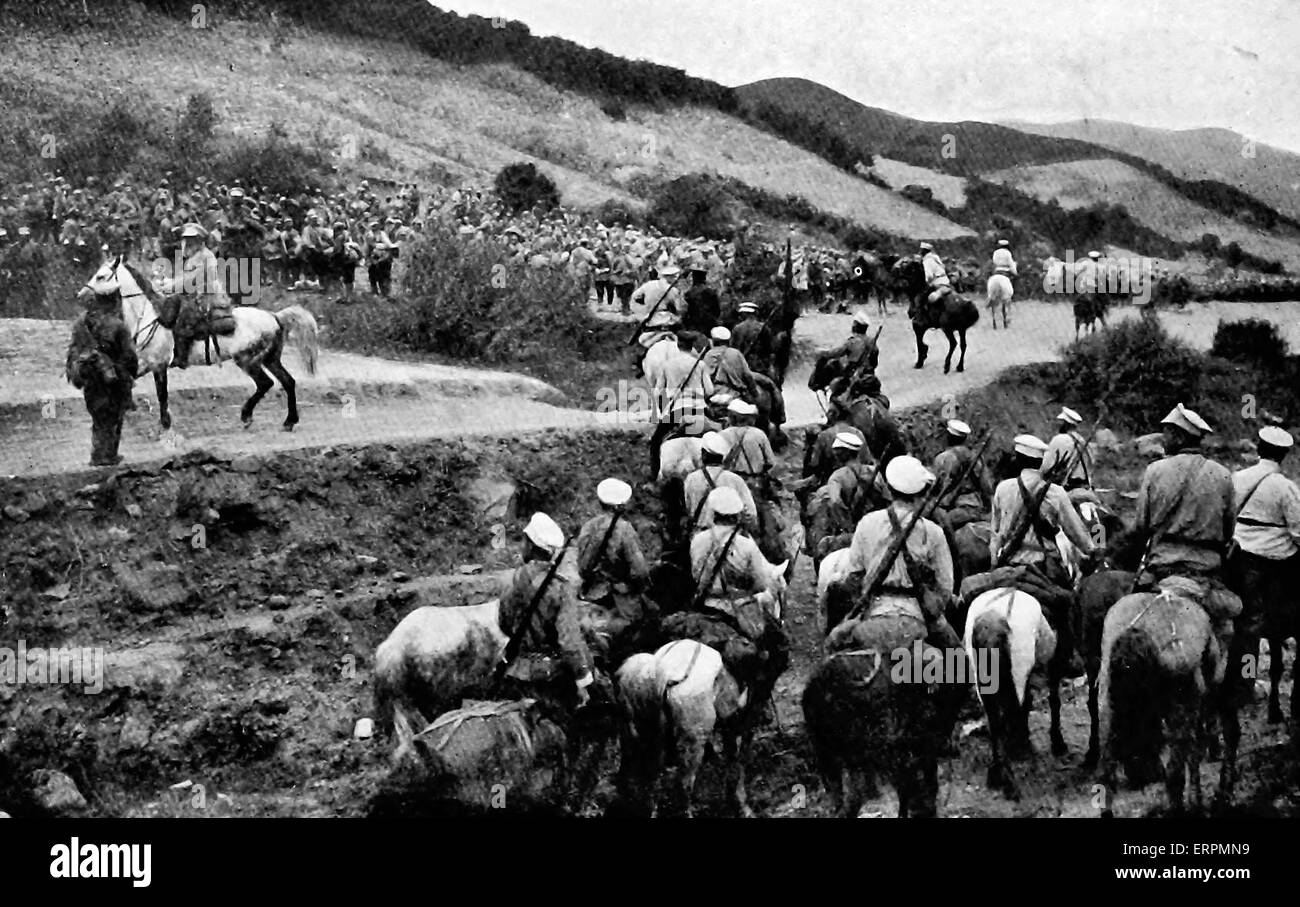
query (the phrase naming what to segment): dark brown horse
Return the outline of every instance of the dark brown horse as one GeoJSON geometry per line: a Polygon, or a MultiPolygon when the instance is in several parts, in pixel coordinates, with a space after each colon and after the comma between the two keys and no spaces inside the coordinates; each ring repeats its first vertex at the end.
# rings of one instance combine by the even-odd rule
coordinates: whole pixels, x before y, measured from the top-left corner
{"type": "Polygon", "coordinates": [[[913,256],[899,260],[893,267],[894,285],[901,288],[909,300],[909,317],[912,321],[918,355],[915,368],[922,368],[928,353],[928,346],[923,339],[926,331],[936,328],[942,330],[949,343],[944,369],[945,374],[951,370],[951,361],[959,339],[961,352],[956,371],[964,372],[964,360],[967,346],[966,333],[979,319],[978,307],[972,302],[954,291],[946,293],[933,303],[928,300],[930,289],[925,281],[923,263],[913,256]]]}

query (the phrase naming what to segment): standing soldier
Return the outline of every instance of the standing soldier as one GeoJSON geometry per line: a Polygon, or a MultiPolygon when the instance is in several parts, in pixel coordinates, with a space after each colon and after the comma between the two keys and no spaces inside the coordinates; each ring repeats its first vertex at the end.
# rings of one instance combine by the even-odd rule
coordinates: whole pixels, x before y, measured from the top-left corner
{"type": "Polygon", "coordinates": [[[87,408],[92,420],[91,466],[113,466],[123,458],[118,454],[123,418],[131,400],[132,389],[138,370],[138,358],[130,333],[118,315],[116,300],[88,294],[87,310],[74,324],[66,365],[66,376],[74,386],[83,391],[87,408]]]}
{"type": "Polygon", "coordinates": [[[369,223],[364,243],[366,258],[368,262],[368,278],[371,294],[388,297],[390,293],[394,246],[386,231],[381,228],[378,218],[373,218],[369,223]]]}
{"type": "MultiPolygon", "coordinates": [[[[1300,535],[1300,489],[1281,472],[1281,463],[1293,446],[1293,436],[1277,426],[1266,426],[1258,432],[1259,463],[1233,473],[1236,522],[1226,568],[1232,588],[1242,597],[1243,612],[1236,625],[1224,684],[1233,686],[1254,672],[1245,672],[1245,659],[1258,653],[1260,633],[1268,628],[1270,640],[1294,636],[1298,625],[1294,603],[1300,535]],[[1284,621],[1281,627],[1268,627],[1272,621],[1284,621]]],[[[1277,691],[1284,667],[1281,646],[1273,646],[1270,668],[1269,722],[1283,721],[1277,691]]],[[[1292,694],[1291,711],[1293,722],[1300,718],[1300,699],[1292,694]]],[[[1293,687],[1297,672],[1298,658],[1293,665],[1293,687]]],[[[1225,695],[1235,696],[1236,690],[1225,690],[1225,695]]]]}
{"type": "Polygon", "coordinates": [[[1057,417],[1058,431],[1053,437],[1044,456],[1042,470],[1056,477],[1067,491],[1090,486],[1091,464],[1086,442],[1076,429],[1083,419],[1075,410],[1063,406],[1057,417]],[[1062,469],[1068,463],[1070,467],[1068,474],[1060,474],[1062,469]]]}
{"type": "Polygon", "coordinates": [[[535,513],[524,529],[525,540],[522,565],[515,570],[509,589],[501,598],[498,618],[500,630],[508,636],[521,635],[517,653],[504,672],[504,695],[510,699],[536,698],[543,714],[566,729],[575,711],[589,700],[588,688],[594,680],[591,657],[581,631],[580,611],[571,580],[552,568],[555,559],[563,554],[566,542],[561,528],[545,513],[535,513]]]}

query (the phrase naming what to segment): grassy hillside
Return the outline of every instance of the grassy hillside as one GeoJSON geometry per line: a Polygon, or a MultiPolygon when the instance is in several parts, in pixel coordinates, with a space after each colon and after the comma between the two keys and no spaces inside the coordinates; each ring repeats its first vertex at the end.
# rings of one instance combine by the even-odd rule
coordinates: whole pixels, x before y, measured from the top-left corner
{"type": "Polygon", "coordinates": [[[1168,130],[1098,119],[1086,119],[1054,124],[1007,123],[1019,130],[1039,135],[1080,140],[1145,158],[1188,180],[1212,180],[1234,186],[1275,208],[1289,217],[1300,218],[1300,155],[1259,143],[1248,149],[1244,137],[1230,130],[1215,128],[1168,130]],[[1242,153],[1253,150],[1253,157],[1242,153]]]}
{"type": "Polygon", "coordinates": [[[1294,233],[1277,235],[1268,234],[1216,213],[1189,200],[1129,165],[1113,159],[1102,159],[1009,168],[989,174],[988,179],[1018,189],[1044,201],[1055,200],[1065,209],[1081,208],[1104,202],[1121,205],[1140,223],[1161,234],[1185,243],[1196,243],[1206,233],[1214,233],[1224,245],[1235,242],[1246,251],[1264,258],[1280,261],[1291,271],[1300,265],[1300,236],[1294,233]]]}
{"type": "Polygon", "coordinates": [[[126,95],[140,114],[164,122],[175,119],[189,94],[204,92],[215,100],[222,133],[252,135],[279,121],[294,140],[331,152],[341,173],[370,176],[486,181],[504,164],[532,159],[555,180],[566,204],[592,208],[609,199],[636,205],[636,186],[692,172],[715,172],[780,196],[797,195],[829,213],[887,233],[945,239],[970,232],[802,149],[708,106],[628,104],[617,110],[589,95],[560,89],[536,76],[504,64],[460,65],[437,59],[407,44],[288,25],[225,19],[197,29],[175,19],[145,12],[126,29],[107,33],[11,28],[0,31],[0,86],[0,115],[18,127],[0,138],[8,147],[0,159],[0,174],[12,179],[46,170],[50,162],[31,155],[37,138],[50,133],[59,141],[74,125],[126,95]]]}

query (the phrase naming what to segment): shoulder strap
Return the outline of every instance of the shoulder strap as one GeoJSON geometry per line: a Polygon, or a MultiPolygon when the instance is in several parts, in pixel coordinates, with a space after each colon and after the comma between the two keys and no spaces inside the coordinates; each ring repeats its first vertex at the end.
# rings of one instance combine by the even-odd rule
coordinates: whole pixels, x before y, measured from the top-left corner
{"type": "MultiPolygon", "coordinates": [[[[919,566],[907,548],[907,539],[905,538],[900,548],[900,553],[903,559],[912,587],[913,595],[924,610],[924,588],[925,584],[920,574],[919,566]]],[[[885,508],[895,532],[902,532],[903,528],[897,516],[891,507],[885,508]]],[[[893,568],[891,563],[881,575],[887,575],[888,569],[893,568]]]]}
{"type": "Polygon", "coordinates": [[[1263,482],[1275,474],[1270,472],[1266,474],[1258,480],[1243,499],[1241,504],[1237,507],[1235,516],[1239,517],[1257,490],[1262,486],[1263,482]]]}

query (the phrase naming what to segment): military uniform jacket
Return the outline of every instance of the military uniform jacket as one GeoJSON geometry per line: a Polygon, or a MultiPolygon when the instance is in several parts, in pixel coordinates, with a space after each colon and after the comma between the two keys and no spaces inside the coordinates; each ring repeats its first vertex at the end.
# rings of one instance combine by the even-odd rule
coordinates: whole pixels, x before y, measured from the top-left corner
{"type": "MultiPolygon", "coordinates": [[[[728,598],[734,595],[746,595],[763,591],[770,566],[763,556],[754,540],[743,532],[737,532],[726,552],[726,559],[708,587],[707,596],[728,598]]],[[[696,534],[690,545],[692,573],[698,595],[702,591],[701,587],[713,575],[724,548],[737,527],[723,525],[711,527],[696,534]]]]}
{"type": "Polygon", "coordinates": [[[708,494],[715,488],[730,488],[738,494],[742,502],[741,524],[750,531],[757,531],[758,525],[757,509],[750,488],[740,476],[722,466],[713,465],[702,467],[690,473],[684,480],[685,509],[689,519],[699,512],[699,517],[690,530],[710,528],[714,521],[714,512],[707,502],[708,494]]]}
{"type": "Polygon", "coordinates": [[[78,388],[88,383],[106,389],[100,373],[84,374],[78,364],[84,354],[98,352],[106,356],[116,374],[115,383],[128,394],[138,373],[138,357],[132,338],[123,321],[117,315],[93,306],[74,323],[65,369],[69,380],[78,388]]]}
{"type": "Polygon", "coordinates": [[[1300,548],[1300,492],[1295,483],[1281,473],[1280,465],[1273,460],[1261,459],[1259,463],[1234,473],[1236,523],[1233,538],[1243,551],[1272,560],[1283,560],[1294,556],[1300,548]]]}
{"type": "Polygon", "coordinates": [[[982,509],[987,501],[992,499],[994,488],[986,469],[982,465],[971,469],[958,487],[954,488],[952,484],[966,469],[975,457],[975,452],[965,445],[953,445],[936,455],[932,470],[944,493],[940,500],[940,505],[946,508],[963,507],[982,509]]]}
{"type": "MultiPolygon", "coordinates": [[[[518,654],[521,659],[526,657],[559,658],[571,671],[575,679],[586,675],[592,661],[580,628],[578,606],[573,585],[561,569],[553,578],[526,626],[520,632],[522,636],[518,654]]],[[[508,636],[513,633],[551,567],[547,562],[530,561],[516,569],[509,588],[500,600],[498,620],[501,631],[508,636]]]]}
{"type": "Polygon", "coordinates": [[[1091,474],[1092,463],[1084,439],[1076,431],[1067,433],[1058,433],[1051,439],[1043,459],[1042,472],[1050,474],[1064,485],[1075,479],[1086,481],[1091,474]],[[1071,464],[1068,475],[1059,475],[1060,465],[1067,462],[1071,464]]]}
{"type": "MultiPolygon", "coordinates": [[[[1039,505],[1037,519],[1029,525],[1016,551],[1007,563],[1029,565],[1060,556],[1055,543],[1056,531],[1064,531],[1071,542],[1085,552],[1093,550],[1093,542],[1071,502],[1064,488],[1053,483],[1039,505]]],[[[1007,479],[998,484],[992,499],[990,552],[991,558],[996,564],[1004,547],[1010,544],[1012,536],[1030,502],[1035,501],[1045,480],[1038,469],[1025,469],[1015,478],[1007,479]]]]}
{"type": "MultiPolygon", "coordinates": [[[[865,572],[864,583],[878,567],[895,532],[894,519],[903,528],[911,522],[919,502],[896,502],[883,509],[868,513],[859,521],[850,544],[847,569],[848,573],[865,572]]],[[[952,591],[954,578],[952,556],[942,529],[929,519],[922,518],[914,525],[903,547],[916,565],[932,569],[936,580],[935,588],[941,591],[952,591]]],[[[902,551],[881,579],[876,590],[879,594],[899,598],[914,597],[913,584],[902,551]]],[[[924,620],[918,604],[914,613],[909,606],[908,612],[924,620]]]]}
{"type": "Polygon", "coordinates": [[[1136,528],[1147,533],[1162,532],[1161,538],[1152,546],[1147,564],[1149,569],[1186,567],[1193,571],[1212,572],[1220,568],[1227,541],[1233,537],[1235,520],[1234,489],[1231,473],[1224,466],[1208,459],[1194,449],[1176,452],[1149,465],[1144,474],[1137,498],[1136,528]]]}
{"type": "Polygon", "coordinates": [[[642,588],[648,578],[648,569],[635,529],[625,517],[620,516],[602,552],[600,546],[606,535],[613,515],[605,512],[587,521],[580,530],[577,541],[577,556],[578,568],[583,584],[581,594],[587,601],[599,601],[614,592],[624,593],[642,588]]]}
{"type": "Polygon", "coordinates": [[[703,365],[708,371],[715,386],[730,388],[734,391],[746,396],[751,401],[757,398],[757,385],[752,372],[743,354],[732,346],[710,348],[706,353],[703,360],[703,365]]]}
{"type": "Polygon", "coordinates": [[[731,346],[740,351],[752,369],[763,371],[770,367],[773,350],[773,338],[770,330],[764,322],[750,318],[741,322],[732,330],[731,346]]]}

